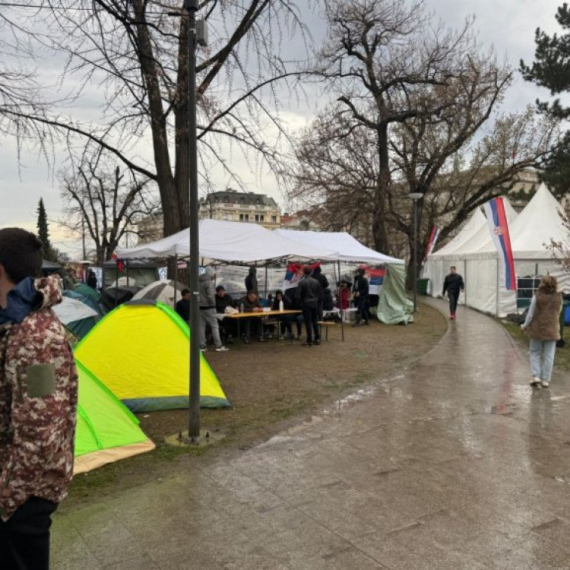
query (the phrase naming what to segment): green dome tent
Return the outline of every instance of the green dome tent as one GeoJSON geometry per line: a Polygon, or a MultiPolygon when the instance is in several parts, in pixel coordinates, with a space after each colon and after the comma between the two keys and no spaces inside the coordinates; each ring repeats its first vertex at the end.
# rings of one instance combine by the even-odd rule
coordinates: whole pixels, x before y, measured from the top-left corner
{"type": "Polygon", "coordinates": [[[140,429],[138,420],[92,373],[80,363],[76,362],[79,379],[79,388],[76,431],[75,440],[75,451],[74,474],[83,473],[109,463],[152,450],[155,446],[140,429]]]}

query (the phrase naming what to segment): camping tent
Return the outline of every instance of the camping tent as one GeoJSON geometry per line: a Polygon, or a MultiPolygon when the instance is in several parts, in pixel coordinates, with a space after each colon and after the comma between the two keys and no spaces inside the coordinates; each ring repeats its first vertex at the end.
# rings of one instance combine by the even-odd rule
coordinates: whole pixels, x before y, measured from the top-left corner
{"type": "MultiPolygon", "coordinates": [[[[189,395],[189,350],[190,334],[188,326],[171,308],[161,303],[138,301],[122,305],[105,316],[98,324],[77,346],[75,352],[76,359],[93,373],[120,399],[133,411],[137,412],[188,407],[189,395]]],[[[201,355],[201,390],[200,399],[202,407],[228,407],[229,403],[214,373],[205,359],[201,355]]]]}
{"type": "Polygon", "coordinates": [[[75,438],[75,451],[74,474],[83,473],[109,463],[152,450],[156,446],[146,436],[138,426],[139,422],[133,414],[88,370],[78,361],[77,366],[79,381],[79,388],[76,431],[75,438]]]}
{"type": "MultiPolygon", "coordinates": [[[[207,219],[199,222],[199,248],[201,257],[231,263],[250,263],[286,257],[294,255],[301,258],[316,259],[336,253],[329,247],[319,247],[289,240],[257,224],[223,221],[207,219]]],[[[118,250],[117,254],[120,259],[146,259],[150,258],[189,257],[189,232],[185,230],[178,233],[149,244],[146,244],[129,249],[118,250]]]]}
{"type": "Polygon", "coordinates": [[[535,277],[548,274],[558,277],[561,290],[570,290],[570,277],[564,274],[554,259],[552,251],[548,247],[552,239],[568,244],[569,239],[560,215],[561,207],[543,183],[527,206],[517,217],[507,205],[507,213],[516,274],[519,283],[518,292],[505,291],[503,270],[488,228],[484,226],[466,243],[449,254],[436,253],[429,258],[424,275],[432,280],[431,294],[436,295],[441,292],[443,277],[450,265],[455,265],[466,281],[465,303],[469,306],[488,313],[504,316],[526,306],[532,294],[532,289],[526,290],[521,287],[521,278],[528,277],[531,284],[535,277]]]}
{"type": "MultiPolygon", "coordinates": [[[[54,306],[54,311],[63,325],[67,328],[79,339],[83,338],[95,325],[100,313],[93,308],[87,303],[77,298],[70,296],[71,291],[66,291],[60,304],[54,306]]],[[[75,295],[82,297],[79,293],[75,295]]]]}
{"type": "Polygon", "coordinates": [[[133,300],[146,300],[159,301],[173,307],[175,299],[180,300],[182,296],[182,291],[188,287],[182,283],[172,280],[160,281],[160,280],[148,285],[139,291],[133,296],[133,300]]]}

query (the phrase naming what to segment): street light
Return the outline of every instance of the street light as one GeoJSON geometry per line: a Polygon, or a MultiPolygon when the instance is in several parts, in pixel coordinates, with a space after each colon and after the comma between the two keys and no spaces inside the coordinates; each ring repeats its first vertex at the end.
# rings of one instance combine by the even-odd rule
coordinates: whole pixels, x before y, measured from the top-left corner
{"type": "Polygon", "coordinates": [[[198,338],[199,334],[199,267],[198,170],[197,147],[196,92],[196,49],[197,41],[196,14],[199,4],[199,0],[184,0],[184,8],[187,12],[188,22],[188,126],[189,148],[189,220],[190,258],[189,262],[191,299],[190,308],[190,326],[191,336],[190,349],[189,408],[189,419],[188,438],[190,443],[198,444],[200,433],[200,350],[198,338]]]}
{"type": "Polygon", "coordinates": [[[423,198],[423,193],[419,192],[409,192],[409,198],[413,201],[414,207],[414,228],[413,251],[413,310],[415,314],[417,311],[417,292],[418,270],[418,259],[417,255],[418,245],[418,201],[423,198]]]}

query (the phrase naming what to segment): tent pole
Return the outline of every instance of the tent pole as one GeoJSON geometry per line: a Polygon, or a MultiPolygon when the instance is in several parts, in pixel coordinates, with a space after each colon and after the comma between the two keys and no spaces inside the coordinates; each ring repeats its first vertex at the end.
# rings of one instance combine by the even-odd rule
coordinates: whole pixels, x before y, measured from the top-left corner
{"type": "Polygon", "coordinates": [[[497,254],[497,307],[496,311],[497,313],[496,315],[498,318],[499,314],[499,283],[500,279],[499,272],[500,274],[499,265],[499,257],[497,254]]]}
{"type": "Polygon", "coordinates": [[[266,263],[265,266],[265,287],[264,285],[265,291],[265,299],[268,299],[268,263],[266,263]]]}
{"type": "MultiPolygon", "coordinates": [[[[344,330],[344,318],[342,306],[340,306],[341,324],[341,336],[343,343],[345,339],[344,330]]],[[[341,272],[340,267],[340,260],[337,260],[338,277],[339,289],[339,293],[340,291],[341,272]]],[[[340,294],[339,296],[339,306],[340,304],[340,294]]]]}
{"type": "Polygon", "coordinates": [[[174,281],[175,279],[174,288],[174,306],[176,306],[177,300],[177,293],[178,273],[178,255],[176,254],[174,258],[175,267],[174,270],[174,281]]]}

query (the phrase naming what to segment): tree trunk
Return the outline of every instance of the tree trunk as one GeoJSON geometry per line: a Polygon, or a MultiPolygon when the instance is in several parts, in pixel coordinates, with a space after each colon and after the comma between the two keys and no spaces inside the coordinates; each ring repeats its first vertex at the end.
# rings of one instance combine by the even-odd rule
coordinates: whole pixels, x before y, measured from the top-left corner
{"type": "Polygon", "coordinates": [[[379,167],[375,197],[374,206],[372,229],[375,249],[380,253],[389,254],[390,250],[388,239],[386,220],[386,211],[387,195],[389,191],[391,180],[389,165],[388,132],[388,127],[385,123],[378,126],[378,149],[379,167]]]}

